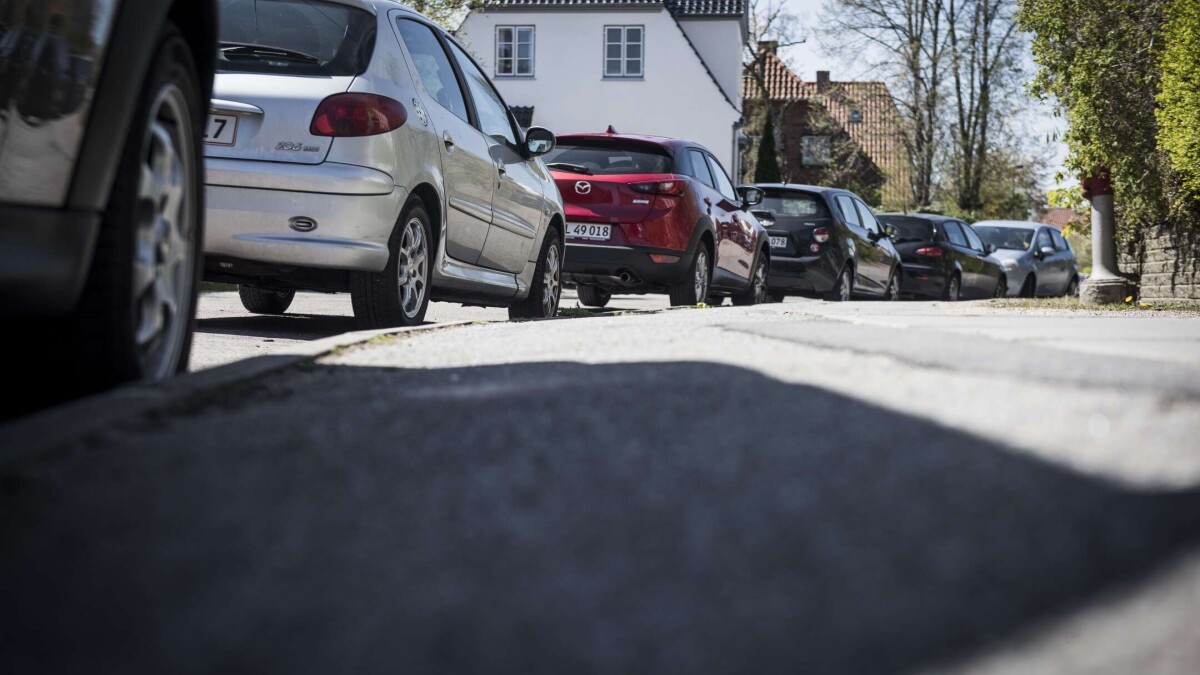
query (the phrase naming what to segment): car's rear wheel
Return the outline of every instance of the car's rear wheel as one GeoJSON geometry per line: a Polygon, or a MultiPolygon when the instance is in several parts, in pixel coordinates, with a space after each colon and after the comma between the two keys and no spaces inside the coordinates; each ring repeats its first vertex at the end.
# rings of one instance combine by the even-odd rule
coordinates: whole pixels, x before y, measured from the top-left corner
{"type": "Polygon", "coordinates": [[[853,291],[853,275],[852,268],[847,263],[841,270],[833,288],[829,292],[825,294],[825,301],[844,302],[851,300],[853,291]]]}
{"type": "Polygon", "coordinates": [[[890,277],[883,299],[887,301],[900,301],[900,278],[897,272],[893,271],[890,277]]]}
{"type": "Polygon", "coordinates": [[[961,289],[961,282],[958,273],[950,275],[943,293],[943,300],[949,302],[955,302],[960,299],[961,289]]]}
{"type": "Polygon", "coordinates": [[[195,309],[201,269],[202,211],[200,132],[204,117],[197,69],[187,44],[174,24],[168,23],[159,41],[153,67],[142,87],[139,102],[104,217],[91,269],[73,317],[73,339],[70,357],[76,364],[75,376],[84,390],[99,390],[124,381],[159,381],[186,368],[195,324],[195,309]]]}
{"type": "Polygon", "coordinates": [[[1033,274],[1029,274],[1026,278],[1021,288],[1019,295],[1023,298],[1035,298],[1037,286],[1036,276],[1033,274]]]}
{"type": "Polygon", "coordinates": [[[246,310],[256,314],[277,315],[285,313],[295,297],[295,291],[288,290],[284,291],[269,289],[240,283],[238,287],[240,300],[246,310]]]}
{"type": "Polygon", "coordinates": [[[669,291],[670,302],[672,306],[684,306],[695,305],[707,299],[710,279],[709,255],[707,246],[701,245],[695,255],[686,275],[681,279],[670,286],[669,291]]]}
{"type": "Polygon", "coordinates": [[[757,259],[749,288],[742,293],[732,296],[733,305],[746,306],[765,303],[767,299],[767,280],[768,260],[765,255],[760,254],[757,259]]]}
{"type": "Polygon", "coordinates": [[[577,288],[577,294],[581,303],[587,307],[603,308],[607,305],[611,298],[611,292],[597,286],[585,285],[579,285],[577,288]]]}
{"type": "Polygon", "coordinates": [[[552,228],[546,234],[536,267],[529,295],[523,300],[509,307],[509,319],[534,319],[551,318],[557,315],[561,291],[562,247],[558,231],[552,228]]]}
{"type": "Polygon", "coordinates": [[[786,294],[780,291],[769,291],[768,295],[771,301],[775,303],[780,303],[784,302],[787,296],[786,294]]]}
{"type": "Polygon", "coordinates": [[[414,201],[406,209],[389,240],[390,258],[383,271],[378,273],[360,272],[351,276],[351,291],[353,310],[358,321],[367,328],[384,328],[414,326],[422,323],[429,304],[430,255],[431,229],[429,217],[422,202],[414,201]]]}

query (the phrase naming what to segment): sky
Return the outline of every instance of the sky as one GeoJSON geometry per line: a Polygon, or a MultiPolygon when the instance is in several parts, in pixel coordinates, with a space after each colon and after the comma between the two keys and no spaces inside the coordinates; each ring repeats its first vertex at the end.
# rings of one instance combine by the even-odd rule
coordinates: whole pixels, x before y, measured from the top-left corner
{"type": "MultiPolygon", "coordinates": [[[[856,62],[826,53],[822,49],[818,35],[811,28],[819,26],[825,0],[785,0],[790,12],[799,18],[800,28],[800,37],[807,38],[806,43],[783,50],[782,56],[803,80],[814,81],[817,70],[830,70],[832,80],[863,80],[882,79],[878,73],[872,72],[869,65],[860,60],[856,62]]],[[[1054,106],[1031,101],[1027,125],[1021,125],[1028,128],[1038,144],[1046,143],[1054,145],[1054,153],[1049,173],[1045,181],[1047,188],[1055,187],[1054,174],[1062,171],[1067,152],[1065,144],[1050,139],[1057,132],[1059,138],[1066,127],[1064,119],[1054,116],[1054,106]]],[[[1075,185],[1075,181],[1069,177],[1057,185],[1062,187],[1075,185]]],[[[1031,58],[1027,70],[1031,74],[1034,68],[1031,58]]]]}

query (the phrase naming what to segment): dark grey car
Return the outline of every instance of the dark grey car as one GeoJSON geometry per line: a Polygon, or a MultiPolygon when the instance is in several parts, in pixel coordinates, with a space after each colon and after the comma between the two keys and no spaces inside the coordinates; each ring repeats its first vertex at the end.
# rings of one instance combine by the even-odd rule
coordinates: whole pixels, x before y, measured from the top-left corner
{"type": "Polygon", "coordinates": [[[973,225],[974,230],[984,242],[995,248],[991,256],[1000,262],[1006,276],[1009,296],[1029,297],[1070,296],[1078,295],[1079,271],[1073,250],[1057,228],[1034,222],[1016,221],[980,221],[973,225]]]}
{"type": "Polygon", "coordinates": [[[36,385],[59,396],[99,389],[130,380],[157,381],[187,367],[200,269],[203,206],[201,138],[211,89],[216,50],[217,0],[64,0],[60,2],[0,2],[0,313],[25,338],[20,353],[43,365],[36,385]]]}

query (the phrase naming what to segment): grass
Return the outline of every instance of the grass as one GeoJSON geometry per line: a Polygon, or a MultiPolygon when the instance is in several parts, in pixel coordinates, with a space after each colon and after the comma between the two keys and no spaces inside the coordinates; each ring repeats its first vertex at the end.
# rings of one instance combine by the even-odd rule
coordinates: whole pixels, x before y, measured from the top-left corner
{"type": "Polygon", "coordinates": [[[1200,302],[1188,301],[1153,303],[1134,302],[1131,297],[1123,303],[1104,305],[1083,305],[1078,298],[1010,298],[988,300],[988,306],[1000,308],[1047,309],[1087,311],[1132,312],[1190,312],[1200,314],[1200,302]]]}

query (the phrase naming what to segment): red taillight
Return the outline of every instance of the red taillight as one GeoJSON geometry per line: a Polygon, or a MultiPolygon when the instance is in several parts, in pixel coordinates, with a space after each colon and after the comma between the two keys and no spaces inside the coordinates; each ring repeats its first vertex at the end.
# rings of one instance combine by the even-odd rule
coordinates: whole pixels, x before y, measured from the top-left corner
{"type": "Polygon", "coordinates": [[[407,121],[407,111],[401,103],[385,96],[362,93],[343,93],[327,97],[319,105],[310,124],[310,133],[316,136],[339,137],[356,137],[376,135],[392,131],[402,126],[407,121]]]}
{"type": "Polygon", "coordinates": [[[633,183],[628,186],[638,192],[654,194],[675,195],[675,196],[682,195],[686,187],[686,182],[681,179],[672,180],[633,183]]]}
{"type": "Polygon", "coordinates": [[[826,243],[829,239],[829,230],[825,227],[818,227],[813,230],[813,236],[814,240],[820,243],[826,243]]]}
{"type": "Polygon", "coordinates": [[[928,257],[941,257],[943,254],[943,249],[935,246],[933,247],[926,247],[920,248],[915,251],[916,255],[928,257]]]}

